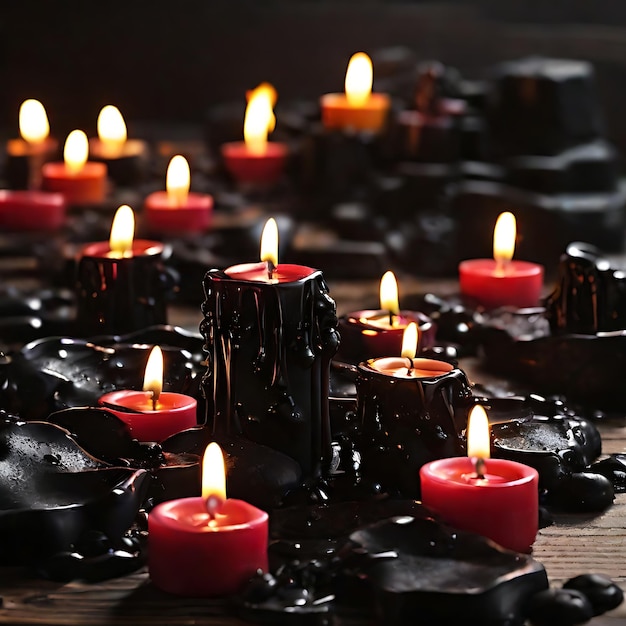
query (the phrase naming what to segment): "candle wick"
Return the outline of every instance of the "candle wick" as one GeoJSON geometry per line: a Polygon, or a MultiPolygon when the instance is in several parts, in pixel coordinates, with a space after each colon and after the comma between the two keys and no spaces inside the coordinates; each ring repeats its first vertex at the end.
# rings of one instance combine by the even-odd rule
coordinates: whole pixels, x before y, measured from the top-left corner
{"type": "Polygon", "coordinates": [[[412,377],[413,373],[414,363],[412,358],[408,357],[406,357],[408,365],[407,366],[407,375],[412,377]]]}
{"type": "Polygon", "coordinates": [[[495,271],[496,275],[500,276],[504,276],[508,273],[509,261],[508,259],[498,257],[495,259],[496,263],[495,271]]]}
{"type": "Polygon", "coordinates": [[[476,474],[478,479],[484,479],[485,477],[485,462],[483,458],[479,457],[475,459],[475,468],[476,474]]]}
{"type": "Polygon", "coordinates": [[[390,327],[393,327],[394,325],[394,315],[393,311],[390,310],[389,313],[389,323],[390,327]]]}
{"type": "Polygon", "coordinates": [[[153,390],[152,393],[152,400],[151,398],[152,404],[152,410],[155,411],[157,410],[158,402],[158,397],[159,397],[153,390]]]}
{"type": "Polygon", "coordinates": [[[275,271],[276,271],[276,267],[272,261],[267,259],[266,263],[267,267],[268,278],[271,282],[273,280],[275,271]]]}
{"type": "Polygon", "coordinates": [[[222,506],[224,502],[223,499],[218,496],[213,494],[207,497],[206,502],[206,507],[209,517],[210,521],[215,521],[218,509],[222,506]]]}

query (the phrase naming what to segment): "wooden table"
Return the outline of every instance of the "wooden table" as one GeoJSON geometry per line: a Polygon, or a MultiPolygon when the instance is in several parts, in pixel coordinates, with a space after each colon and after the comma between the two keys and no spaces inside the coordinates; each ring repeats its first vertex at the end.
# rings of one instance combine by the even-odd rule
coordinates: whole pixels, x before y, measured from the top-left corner
{"type": "MultiPolygon", "coordinates": [[[[96,584],[75,582],[64,584],[29,578],[26,572],[16,568],[0,568],[0,594],[3,600],[0,610],[0,624],[99,625],[116,624],[162,626],[202,625],[213,626],[239,626],[248,623],[232,617],[220,601],[179,599],[160,592],[151,585],[145,569],[128,576],[96,584]]],[[[612,507],[603,513],[591,515],[558,515],[554,525],[541,530],[534,546],[533,556],[545,566],[552,585],[557,586],[569,578],[582,573],[596,572],[608,575],[626,591],[626,494],[619,494],[612,507]]],[[[375,296],[377,287],[373,284],[344,283],[331,286],[331,292],[338,300],[340,314],[355,309],[375,296]],[[342,293],[341,301],[335,293],[342,293]]],[[[626,422],[599,424],[602,435],[604,453],[626,453],[626,422]]],[[[614,611],[591,621],[591,626],[615,626],[626,624],[626,603],[614,611]]],[[[194,331],[201,317],[197,310],[182,309],[174,311],[173,321],[194,331]]],[[[462,364],[475,382],[482,382],[485,375],[474,361],[462,364]]],[[[355,626],[368,623],[349,618],[339,618],[335,626],[355,626]]],[[[425,290],[433,285],[421,282],[420,289],[425,290]]]]}

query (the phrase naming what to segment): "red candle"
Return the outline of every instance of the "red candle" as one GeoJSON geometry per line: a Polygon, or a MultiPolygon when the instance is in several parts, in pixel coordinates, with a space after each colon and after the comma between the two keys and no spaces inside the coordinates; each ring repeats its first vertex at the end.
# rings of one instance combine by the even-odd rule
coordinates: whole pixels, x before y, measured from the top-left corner
{"type": "Polygon", "coordinates": [[[189,193],[190,179],[190,172],[187,160],[182,155],[176,155],[171,160],[168,166],[166,178],[166,190],[152,193],[146,197],[144,207],[147,223],[151,230],[163,233],[184,233],[201,232],[207,229],[210,223],[213,205],[213,199],[209,194],[189,193]]]}
{"type": "Polygon", "coordinates": [[[170,392],[162,392],[163,360],[161,349],[157,345],[151,352],[146,367],[143,391],[121,390],[108,393],[99,398],[99,403],[109,410],[128,425],[133,437],[141,441],[160,442],[174,434],[197,425],[196,400],[188,395],[170,392]]]}
{"type": "Polygon", "coordinates": [[[60,229],[65,223],[66,202],[62,194],[36,191],[18,191],[0,190],[0,228],[16,231],[50,231],[60,229]]]}
{"type": "Polygon", "coordinates": [[[535,469],[516,462],[489,458],[489,431],[487,417],[482,407],[478,406],[472,410],[468,427],[468,457],[456,457],[438,460],[426,464],[420,470],[422,501],[446,522],[454,527],[486,536],[505,548],[519,552],[529,552],[535,539],[538,527],[538,475],[535,469]],[[480,424],[482,440],[475,444],[470,439],[476,427],[476,419],[480,424]]]}
{"type": "Polygon", "coordinates": [[[326,129],[335,130],[344,130],[367,131],[377,133],[381,131],[385,124],[390,106],[390,99],[387,94],[377,93],[372,93],[373,71],[370,58],[365,53],[356,53],[350,60],[346,74],[345,83],[345,93],[333,93],[322,96],[320,103],[322,115],[322,123],[326,129]]]}
{"type": "Polygon", "coordinates": [[[207,448],[203,464],[203,497],[186,498],[160,503],[149,515],[149,573],[153,584],[164,591],[182,596],[199,597],[227,596],[239,592],[258,569],[267,571],[268,514],[241,500],[226,499],[223,456],[218,445],[212,442],[207,448]],[[217,474],[217,478],[210,483],[211,474],[217,474]]]}
{"type": "Polygon", "coordinates": [[[494,233],[494,259],[476,259],[462,261],[459,266],[460,289],[462,294],[475,299],[485,307],[494,308],[501,306],[512,306],[520,308],[537,306],[540,300],[543,283],[544,270],[542,266],[534,263],[512,260],[516,234],[515,217],[510,213],[504,213],[499,216],[494,233]]]}
{"type": "Polygon", "coordinates": [[[76,130],[69,134],[65,144],[64,153],[64,162],[53,162],[44,164],[42,171],[42,185],[45,190],[62,193],[65,197],[68,204],[72,205],[97,204],[103,201],[107,192],[106,181],[107,169],[105,163],[91,162],[87,161],[88,149],[88,141],[84,132],[76,130]]]}
{"type": "Polygon", "coordinates": [[[275,183],[282,175],[288,153],[288,148],[286,144],[277,142],[267,142],[267,135],[275,128],[275,118],[273,109],[276,99],[276,92],[272,86],[266,83],[262,83],[250,93],[244,121],[244,142],[232,142],[224,144],[221,149],[225,167],[235,180],[241,182],[264,183],[268,184],[275,183]]]}

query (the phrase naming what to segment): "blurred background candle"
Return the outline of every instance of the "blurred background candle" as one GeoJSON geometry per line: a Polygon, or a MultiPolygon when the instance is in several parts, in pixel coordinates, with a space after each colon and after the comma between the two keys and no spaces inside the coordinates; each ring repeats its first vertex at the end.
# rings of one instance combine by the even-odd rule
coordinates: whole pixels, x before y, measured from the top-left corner
{"type": "Polygon", "coordinates": [[[149,567],[150,579],[155,586],[167,592],[183,596],[196,597],[228,596],[240,592],[258,570],[267,571],[268,514],[242,500],[226,498],[224,458],[217,443],[210,443],[206,450],[203,462],[202,496],[168,501],[160,504],[152,510],[148,518],[149,536],[149,567]]]}
{"type": "Polygon", "coordinates": [[[213,199],[210,195],[190,192],[190,171],[188,162],[182,155],[176,155],[171,160],[168,166],[166,177],[166,191],[153,192],[146,197],[144,207],[147,225],[151,231],[162,233],[189,233],[206,231],[210,223],[213,205],[213,199]]]}
{"type": "Polygon", "coordinates": [[[325,128],[331,130],[345,130],[379,132],[384,128],[391,100],[387,94],[377,93],[372,93],[373,71],[371,60],[365,53],[360,52],[353,55],[350,59],[346,73],[345,84],[345,93],[334,93],[323,95],[320,102],[322,117],[322,122],[325,128]]]}
{"type": "Polygon", "coordinates": [[[0,228],[10,231],[51,231],[59,229],[65,224],[66,204],[64,196],[58,193],[24,190],[0,190],[0,228]]]}
{"type": "Polygon", "coordinates": [[[87,161],[88,155],[88,141],[84,132],[80,130],[74,130],[67,137],[64,149],[64,162],[52,162],[44,164],[42,170],[43,186],[44,190],[62,193],[69,205],[82,205],[99,204],[104,201],[107,189],[106,182],[106,164],[87,161]]]}
{"type": "Polygon", "coordinates": [[[128,186],[141,181],[144,176],[149,154],[146,142],[136,139],[128,139],[126,124],[122,115],[118,108],[112,105],[106,105],[101,109],[97,121],[98,139],[89,139],[89,155],[93,161],[106,163],[108,175],[118,186],[128,186]]]}
{"type": "Polygon", "coordinates": [[[422,502],[430,508],[451,526],[486,536],[505,548],[519,552],[529,552],[535,539],[538,527],[538,474],[536,470],[516,462],[499,459],[490,459],[490,445],[488,419],[483,407],[477,405],[472,409],[468,423],[467,446],[467,456],[437,460],[423,466],[420,471],[422,502]]]}
{"type": "Polygon", "coordinates": [[[516,221],[513,213],[505,212],[498,217],[494,231],[494,259],[475,259],[462,261],[459,265],[460,290],[463,295],[473,298],[485,307],[494,308],[507,305],[520,308],[537,306],[540,300],[543,283],[543,266],[525,261],[512,260],[515,247],[516,233],[516,221]]]}
{"type": "Polygon", "coordinates": [[[436,329],[430,318],[422,313],[415,311],[400,310],[397,281],[393,272],[389,271],[383,275],[380,285],[380,309],[364,310],[356,311],[341,317],[339,321],[339,330],[342,339],[337,357],[351,363],[357,363],[372,358],[400,354],[404,330],[411,321],[419,325],[421,349],[433,346],[436,329]]]}
{"type": "Polygon", "coordinates": [[[144,442],[160,442],[174,434],[197,425],[197,403],[195,399],[184,394],[162,391],[163,383],[163,355],[159,346],[155,346],[151,351],[146,365],[143,391],[119,390],[101,396],[98,402],[127,424],[133,437],[144,442]]]}
{"type": "Polygon", "coordinates": [[[244,142],[229,142],[222,145],[221,150],[224,163],[226,169],[236,181],[243,182],[273,184],[282,176],[288,152],[287,144],[267,141],[268,134],[274,130],[276,121],[273,109],[277,97],[275,89],[269,83],[263,83],[250,92],[246,109],[244,123],[244,142]]]}
{"type": "Polygon", "coordinates": [[[43,163],[53,158],[58,148],[57,141],[49,137],[50,128],[45,108],[38,100],[28,99],[21,104],[19,112],[19,125],[20,139],[12,139],[7,142],[6,151],[5,177],[8,186],[12,189],[38,189],[41,185],[41,170],[43,163]]]}

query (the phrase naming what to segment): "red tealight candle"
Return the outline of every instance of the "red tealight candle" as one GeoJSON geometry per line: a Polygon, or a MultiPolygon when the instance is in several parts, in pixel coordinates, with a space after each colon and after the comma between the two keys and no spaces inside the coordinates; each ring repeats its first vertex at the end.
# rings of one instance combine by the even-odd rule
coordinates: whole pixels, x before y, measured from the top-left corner
{"type": "Polygon", "coordinates": [[[486,536],[505,548],[519,552],[529,552],[537,534],[538,524],[538,474],[535,469],[516,462],[489,458],[489,431],[488,420],[483,408],[477,405],[472,410],[468,424],[468,457],[456,457],[438,460],[425,464],[420,471],[422,501],[446,522],[454,527],[486,536]]]}
{"type": "Polygon", "coordinates": [[[64,162],[53,162],[44,164],[42,171],[42,185],[45,190],[62,193],[65,197],[68,204],[73,205],[98,204],[104,200],[106,193],[106,179],[107,169],[104,163],[93,162],[87,161],[88,151],[88,141],[84,131],[74,130],[69,134],[64,147],[64,162]]]}
{"type": "Polygon", "coordinates": [[[146,366],[143,391],[121,390],[108,393],[99,398],[99,403],[127,424],[133,437],[141,441],[151,441],[160,442],[172,435],[197,425],[197,417],[196,413],[197,403],[195,399],[187,395],[170,392],[162,392],[163,378],[163,355],[159,346],[155,346],[151,352],[146,366]]]}
{"type": "Polygon", "coordinates": [[[275,182],[282,176],[288,152],[287,144],[276,142],[268,142],[267,137],[268,133],[274,130],[276,120],[273,109],[276,99],[276,92],[272,86],[266,83],[262,83],[250,93],[245,115],[244,126],[244,142],[231,142],[224,144],[221,148],[222,155],[226,169],[238,182],[265,183],[270,184],[275,182]]]}
{"type": "Polygon", "coordinates": [[[390,106],[390,99],[387,94],[377,93],[372,93],[373,71],[371,60],[365,53],[360,52],[353,55],[349,62],[345,80],[345,93],[337,93],[325,94],[320,101],[322,116],[322,123],[326,129],[335,130],[344,130],[367,131],[377,133],[381,131],[385,124],[390,106]]]}
{"type": "Polygon", "coordinates": [[[189,193],[190,179],[190,172],[187,160],[181,154],[172,158],[168,166],[166,178],[166,190],[152,193],[146,197],[144,206],[147,223],[150,229],[157,232],[168,233],[201,232],[207,229],[210,223],[213,205],[213,199],[209,194],[189,193]]]}
{"type": "Polygon", "coordinates": [[[148,518],[149,538],[149,571],[152,584],[167,592],[188,597],[210,597],[231,595],[240,591],[257,570],[267,570],[268,514],[241,500],[226,498],[224,460],[219,446],[212,442],[206,449],[203,465],[203,482],[202,497],[186,498],[163,502],[153,509],[148,518]]]}
{"type": "Polygon", "coordinates": [[[499,215],[494,232],[494,259],[475,259],[462,261],[459,266],[460,289],[462,294],[475,299],[484,306],[491,308],[508,305],[520,308],[538,306],[542,290],[544,269],[541,265],[523,261],[512,260],[516,235],[515,217],[509,212],[499,215]]]}
{"type": "Polygon", "coordinates": [[[0,190],[0,228],[16,231],[51,231],[61,228],[65,222],[66,203],[63,194],[21,190],[17,191],[0,190]]]}

